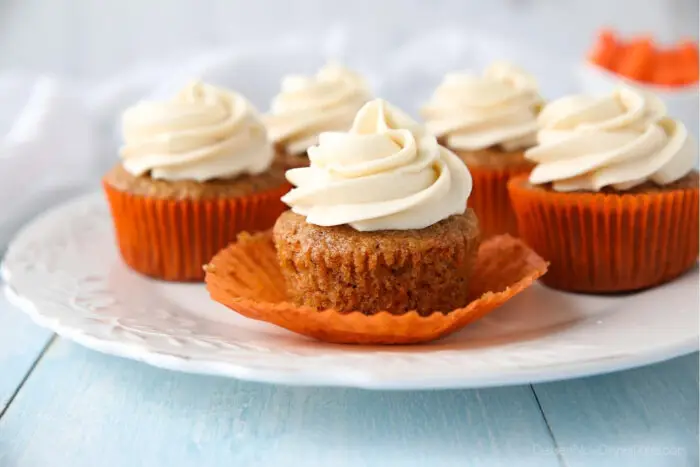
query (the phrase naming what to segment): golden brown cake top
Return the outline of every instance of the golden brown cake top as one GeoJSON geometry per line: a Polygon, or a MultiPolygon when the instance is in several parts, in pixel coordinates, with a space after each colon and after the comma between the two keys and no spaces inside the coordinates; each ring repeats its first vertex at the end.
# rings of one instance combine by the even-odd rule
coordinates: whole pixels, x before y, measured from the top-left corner
{"type": "MultiPolygon", "coordinates": [[[[623,191],[616,190],[611,187],[603,187],[597,193],[613,195],[626,195],[649,194],[679,190],[698,190],[700,183],[700,178],[697,171],[693,170],[683,177],[668,184],[664,185],[658,185],[650,181],[646,181],[627,190],[623,191]]],[[[533,184],[526,178],[515,180],[523,187],[535,190],[557,193],[561,193],[554,189],[552,184],[533,184]]],[[[585,190],[579,190],[571,193],[592,193],[585,190]]]]}
{"type": "Polygon", "coordinates": [[[135,176],[125,170],[121,163],[115,166],[104,176],[104,182],[109,184],[118,190],[138,195],[162,199],[203,199],[240,197],[277,188],[285,185],[284,173],[285,167],[280,161],[276,161],[267,172],[257,175],[243,175],[230,179],[214,179],[203,182],[188,180],[169,181],[154,179],[147,175],[135,176]]]}

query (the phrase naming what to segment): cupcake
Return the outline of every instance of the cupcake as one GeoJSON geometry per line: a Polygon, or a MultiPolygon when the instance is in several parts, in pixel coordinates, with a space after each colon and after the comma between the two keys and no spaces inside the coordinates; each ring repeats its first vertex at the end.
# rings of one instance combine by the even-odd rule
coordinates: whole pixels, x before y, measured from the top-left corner
{"type": "Polygon", "coordinates": [[[345,131],[349,129],[358,110],[369,100],[371,95],[367,83],[357,74],[337,64],[329,64],[324,67],[314,76],[288,76],[282,82],[280,94],[273,99],[270,112],[263,117],[271,140],[274,144],[279,157],[290,167],[304,167],[310,165],[306,152],[308,148],[316,144],[320,133],[328,131],[345,131]]]}
{"type": "Polygon", "coordinates": [[[517,177],[509,182],[509,190],[517,218],[521,237],[552,264],[550,272],[542,281],[555,288],[581,292],[623,292],[647,288],[669,281],[691,268],[698,259],[698,173],[694,169],[698,152],[683,123],[666,116],[664,104],[656,96],[627,88],[621,88],[606,97],[570,96],[553,102],[544,108],[539,117],[538,145],[526,152],[526,157],[537,164],[530,175],[517,177]]]}
{"type": "Polygon", "coordinates": [[[466,205],[473,185],[469,171],[456,155],[438,144],[434,136],[399,110],[379,99],[362,106],[349,132],[324,132],[308,151],[311,166],[288,170],[287,179],[296,187],[281,199],[292,208],[278,219],[271,235],[246,236],[217,255],[207,268],[207,286],[214,299],[247,316],[268,321],[300,333],[328,341],[354,343],[405,343],[429,340],[457,329],[487,312],[530,284],[547,266],[520,242],[509,237],[481,246],[477,216],[466,205]]]}
{"type": "Polygon", "coordinates": [[[457,154],[468,165],[474,180],[474,190],[470,198],[471,205],[479,219],[483,236],[487,238],[493,235],[505,233],[517,234],[517,226],[508,197],[507,182],[512,176],[531,171],[532,164],[524,158],[524,150],[534,145],[537,128],[536,117],[542,102],[534,78],[519,68],[506,63],[496,63],[485,70],[483,76],[466,73],[452,73],[447,75],[421,111],[429,130],[438,137],[440,142],[457,154]]]}
{"type": "Polygon", "coordinates": [[[136,271],[155,278],[177,281],[200,281],[204,275],[202,267],[219,250],[236,238],[241,231],[256,231],[270,228],[285,207],[279,199],[289,188],[284,178],[284,166],[274,160],[274,152],[259,115],[247,100],[235,93],[196,81],[188,85],[168,102],[142,102],[127,110],[123,116],[124,145],[121,150],[122,161],[103,177],[103,184],[111,209],[119,248],[124,261],[136,271]]]}

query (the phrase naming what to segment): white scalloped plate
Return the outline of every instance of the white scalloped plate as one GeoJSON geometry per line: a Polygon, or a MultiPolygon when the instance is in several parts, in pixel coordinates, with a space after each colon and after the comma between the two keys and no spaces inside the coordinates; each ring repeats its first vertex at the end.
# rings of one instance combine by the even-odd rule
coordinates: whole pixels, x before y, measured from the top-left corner
{"type": "Polygon", "coordinates": [[[147,279],[127,269],[120,261],[114,243],[107,206],[98,193],[74,200],[51,210],[23,229],[9,248],[1,270],[8,297],[39,324],[92,349],[178,371],[209,374],[282,384],[348,386],[378,389],[454,388],[529,383],[602,373],[656,362],[696,350],[698,339],[698,269],[669,284],[646,292],[621,296],[590,296],[560,293],[537,285],[465,330],[432,344],[396,347],[367,347],[332,345],[313,341],[264,323],[248,320],[209,300],[203,285],[165,283],[147,279]]]}

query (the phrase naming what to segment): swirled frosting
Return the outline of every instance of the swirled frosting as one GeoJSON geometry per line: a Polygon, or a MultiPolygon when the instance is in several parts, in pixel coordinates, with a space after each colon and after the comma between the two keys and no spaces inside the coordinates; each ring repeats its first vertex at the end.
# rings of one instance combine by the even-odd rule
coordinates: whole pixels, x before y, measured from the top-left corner
{"type": "Polygon", "coordinates": [[[271,140],[289,154],[303,155],[308,148],[316,144],[320,133],[326,131],[345,131],[349,129],[358,110],[369,100],[371,95],[367,85],[360,76],[345,68],[334,64],[324,66],[315,76],[288,76],[282,81],[281,92],[273,100],[270,112],[264,118],[271,140]]]}
{"type": "Polygon", "coordinates": [[[378,98],[369,102],[360,109],[349,132],[325,132],[319,136],[319,145],[309,148],[310,167],[288,170],[287,179],[296,187],[281,199],[295,212],[306,217],[307,222],[321,226],[348,225],[359,231],[422,229],[456,214],[465,213],[467,199],[471,192],[472,182],[469,171],[456,155],[438,144],[435,138],[423,127],[399,110],[378,98]]]}
{"type": "Polygon", "coordinates": [[[597,98],[577,95],[559,99],[546,106],[539,116],[538,146],[526,151],[526,158],[538,163],[530,175],[530,182],[534,184],[552,183],[553,189],[559,191],[596,191],[609,186],[617,190],[625,190],[648,181],[661,185],[669,184],[685,176],[693,168],[697,155],[696,147],[682,123],[666,116],[665,106],[656,96],[629,88],[620,88],[611,95],[597,98]]]}
{"type": "Polygon", "coordinates": [[[263,124],[257,112],[247,100],[238,94],[200,82],[193,82],[180,91],[172,100],[163,102],[144,101],[127,110],[123,116],[123,128],[124,144],[121,150],[124,168],[136,177],[149,172],[153,179],[203,181],[219,178],[229,178],[244,174],[258,174],[268,169],[275,155],[263,124]]]}
{"type": "Polygon", "coordinates": [[[439,138],[444,138],[448,147],[458,150],[478,150],[494,146],[498,146],[507,151],[529,147],[535,144],[537,128],[536,116],[541,104],[535,79],[524,71],[508,63],[498,62],[487,68],[481,77],[471,73],[448,73],[421,112],[427,123],[428,129],[439,138]]]}

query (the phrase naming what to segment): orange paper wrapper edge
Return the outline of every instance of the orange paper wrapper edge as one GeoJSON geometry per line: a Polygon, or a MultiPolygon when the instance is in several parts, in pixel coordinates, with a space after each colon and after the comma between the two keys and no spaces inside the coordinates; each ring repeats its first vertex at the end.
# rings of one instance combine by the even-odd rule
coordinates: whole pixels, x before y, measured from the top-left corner
{"type": "Polygon", "coordinates": [[[195,199],[161,199],[132,194],[116,189],[103,180],[103,187],[111,209],[117,242],[122,258],[132,269],[151,277],[172,281],[201,281],[204,277],[203,267],[220,250],[236,239],[239,233],[245,231],[259,231],[269,229],[286,207],[279,199],[290,189],[286,184],[277,189],[237,198],[195,199]]]}
{"type": "Polygon", "coordinates": [[[521,238],[551,263],[550,271],[541,281],[554,288],[570,291],[596,293],[632,291],[655,286],[673,279],[689,269],[697,262],[699,249],[698,188],[682,189],[634,194],[586,193],[561,193],[533,189],[523,186],[527,177],[518,177],[509,182],[509,189],[518,221],[521,238]]]}
{"type": "Polygon", "coordinates": [[[517,223],[508,193],[507,184],[509,180],[515,176],[531,172],[531,166],[521,166],[507,168],[495,168],[471,166],[469,168],[473,181],[473,189],[468,201],[468,206],[474,210],[479,220],[482,238],[486,239],[494,235],[507,234],[518,236],[517,223]]]}
{"type": "Polygon", "coordinates": [[[422,317],[413,310],[399,315],[382,310],[368,316],[357,311],[342,313],[334,309],[317,310],[309,307],[297,306],[289,302],[270,231],[253,235],[240,235],[239,241],[217,254],[206,268],[206,284],[212,298],[246,317],[272,323],[294,332],[327,342],[351,344],[406,344],[430,341],[451,333],[482,317],[528,287],[547,270],[547,263],[522,242],[507,235],[492,238],[480,247],[474,275],[471,280],[472,300],[463,308],[456,309],[446,314],[437,312],[422,317]]]}

